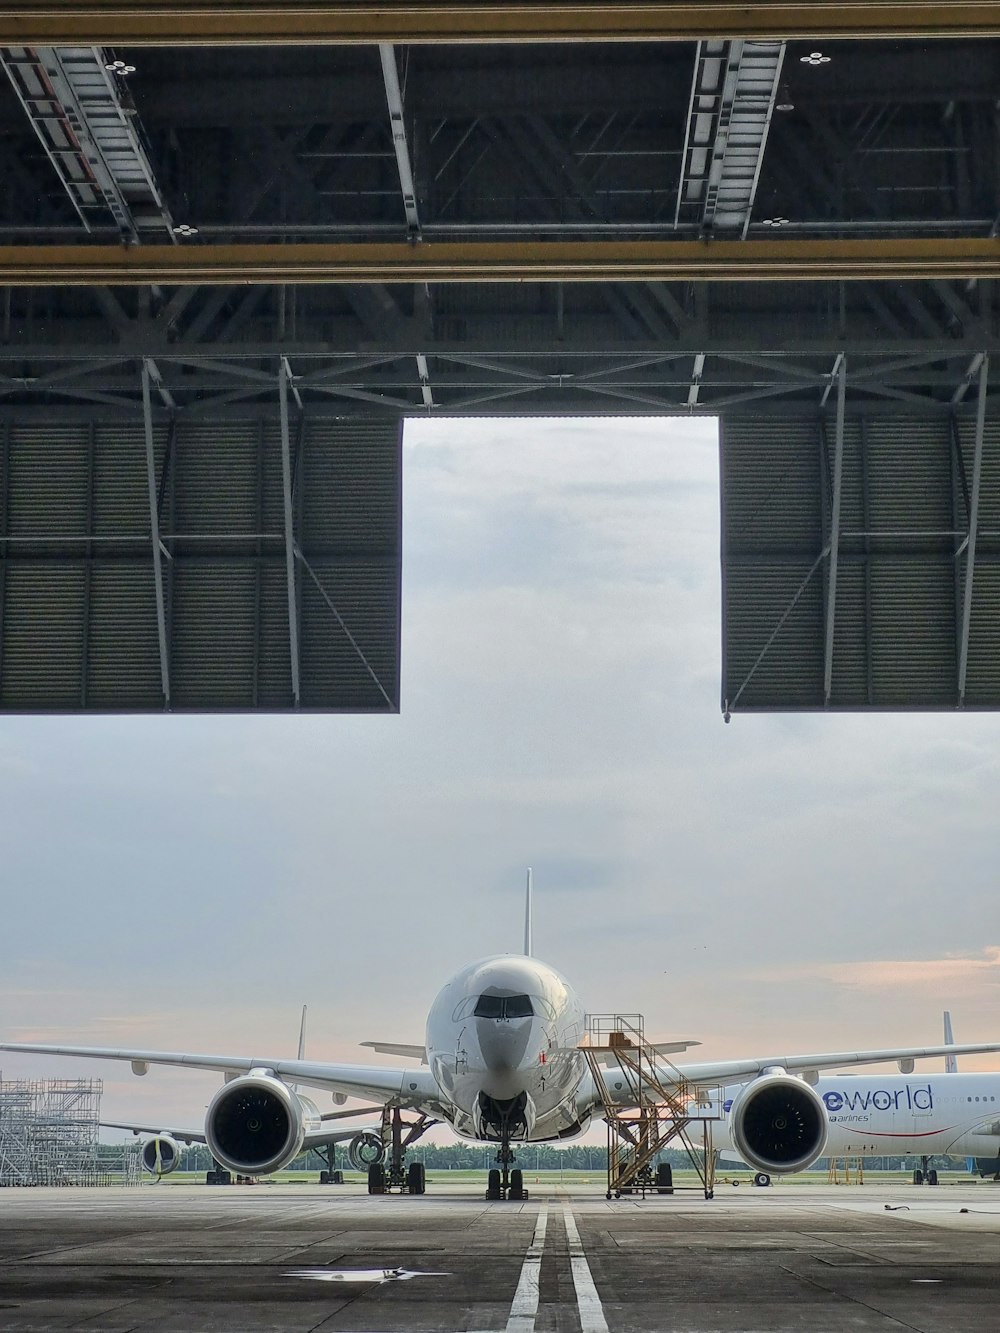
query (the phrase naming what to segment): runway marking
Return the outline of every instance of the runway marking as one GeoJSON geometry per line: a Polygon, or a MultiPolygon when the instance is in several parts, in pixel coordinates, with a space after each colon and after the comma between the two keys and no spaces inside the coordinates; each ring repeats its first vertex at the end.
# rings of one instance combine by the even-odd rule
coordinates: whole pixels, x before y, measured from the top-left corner
{"type": "Polygon", "coordinates": [[[601,1302],[583,1248],[582,1243],[573,1213],[568,1205],[563,1205],[563,1215],[569,1249],[571,1270],[577,1301],[582,1333],[609,1333],[601,1302]]]}
{"type": "Polygon", "coordinates": [[[532,1239],[526,1254],[504,1333],[534,1333],[539,1301],[539,1290],[540,1270],[546,1235],[548,1211],[546,1205],[541,1205],[532,1239]]]}

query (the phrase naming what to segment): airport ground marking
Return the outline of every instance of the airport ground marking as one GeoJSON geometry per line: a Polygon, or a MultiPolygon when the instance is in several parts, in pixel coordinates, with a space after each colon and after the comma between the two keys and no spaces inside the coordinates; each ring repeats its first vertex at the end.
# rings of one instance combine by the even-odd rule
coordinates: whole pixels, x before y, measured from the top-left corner
{"type": "Polygon", "coordinates": [[[566,1203],[563,1207],[563,1215],[569,1249],[571,1272],[575,1290],[582,1333],[609,1333],[601,1301],[585,1253],[573,1213],[566,1203]]]}
{"type": "Polygon", "coordinates": [[[534,1231],[521,1271],[506,1327],[504,1333],[534,1333],[539,1300],[540,1270],[546,1235],[548,1211],[547,1206],[541,1205],[534,1231]]]}

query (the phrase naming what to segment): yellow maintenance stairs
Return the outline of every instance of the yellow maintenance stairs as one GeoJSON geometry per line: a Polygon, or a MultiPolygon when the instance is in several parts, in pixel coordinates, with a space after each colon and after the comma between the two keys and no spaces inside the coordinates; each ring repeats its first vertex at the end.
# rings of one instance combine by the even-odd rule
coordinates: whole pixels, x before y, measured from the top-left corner
{"type": "Polygon", "coordinates": [[[702,1189],[705,1199],[713,1199],[716,1157],[712,1141],[713,1125],[722,1118],[722,1087],[693,1086],[667,1057],[664,1047],[646,1041],[641,1014],[589,1015],[587,1036],[582,1046],[603,1105],[608,1134],[607,1198],[651,1192],[669,1195],[682,1188],[702,1189]],[[674,1186],[671,1165],[656,1162],[657,1156],[667,1147],[684,1148],[700,1182],[695,1186],[674,1186]]]}

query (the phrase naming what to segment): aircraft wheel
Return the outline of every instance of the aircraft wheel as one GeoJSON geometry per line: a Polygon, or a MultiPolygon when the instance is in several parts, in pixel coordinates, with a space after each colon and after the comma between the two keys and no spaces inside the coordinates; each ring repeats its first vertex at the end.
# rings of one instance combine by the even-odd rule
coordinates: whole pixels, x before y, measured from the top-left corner
{"type": "Polygon", "coordinates": [[[425,1167],[423,1163],[415,1162],[409,1165],[407,1176],[407,1184],[408,1192],[413,1195],[421,1195],[425,1193],[426,1187],[425,1167]]]}
{"type": "Polygon", "coordinates": [[[510,1184],[508,1192],[508,1198],[512,1200],[522,1200],[527,1197],[526,1192],[523,1186],[523,1172],[519,1169],[513,1169],[510,1174],[510,1184]]]}
{"type": "Polygon", "coordinates": [[[324,1185],[330,1183],[330,1172],[327,1170],[321,1170],[319,1174],[319,1184],[324,1185]]]}
{"type": "Polygon", "coordinates": [[[771,1176],[768,1174],[763,1172],[759,1172],[755,1174],[753,1182],[756,1187],[767,1187],[771,1185],[771,1176]]]}
{"type": "Polygon", "coordinates": [[[385,1193],[385,1166],[381,1163],[372,1163],[368,1169],[368,1192],[372,1195],[385,1193]]]}
{"type": "Polygon", "coordinates": [[[612,1193],[609,1189],[606,1194],[606,1199],[610,1201],[612,1198],[612,1193]]]}
{"type": "Polygon", "coordinates": [[[672,1165],[669,1163],[660,1163],[656,1169],[656,1182],[657,1192],[661,1194],[673,1194],[672,1165]]]}
{"type": "Polygon", "coordinates": [[[938,1186],[938,1174],[937,1170],[932,1168],[933,1169],[928,1170],[926,1177],[926,1183],[931,1186],[938,1186]]]}
{"type": "Polygon", "coordinates": [[[502,1198],[501,1175],[499,1169],[490,1169],[488,1176],[488,1181],[486,1195],[487,1200],[497,1200],[502,1198]]]}
{"type": "Polygon", "coordinates": [[[710,1200],[714,1199],[714,1189],[713,1189],[706,1192],[706,1199],[710,1200]]]}
{"type": "Polygon", "coordinates": [[[922,1171],[919,1169],[914,1169],[913,1174],[913,1185],[921,1185],[924,1179],[922,1171]]]}

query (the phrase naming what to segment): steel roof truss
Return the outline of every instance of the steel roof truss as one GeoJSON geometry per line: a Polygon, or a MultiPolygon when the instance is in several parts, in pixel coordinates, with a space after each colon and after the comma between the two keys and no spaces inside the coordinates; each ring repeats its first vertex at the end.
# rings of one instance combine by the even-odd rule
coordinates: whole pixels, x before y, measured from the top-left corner
{"type": "MultiPolygon", "coordinates": [[[[406,133],[403,102],[394,47],[388,43],[379,43],[379,52],[391,129],[408,235],[414,241],[419,240],[421,232],[412,164],[406,133]]],[[[424,406],[431,410],[435,406],[427,359],[421,352],[415,359],[424,406]]]]}

